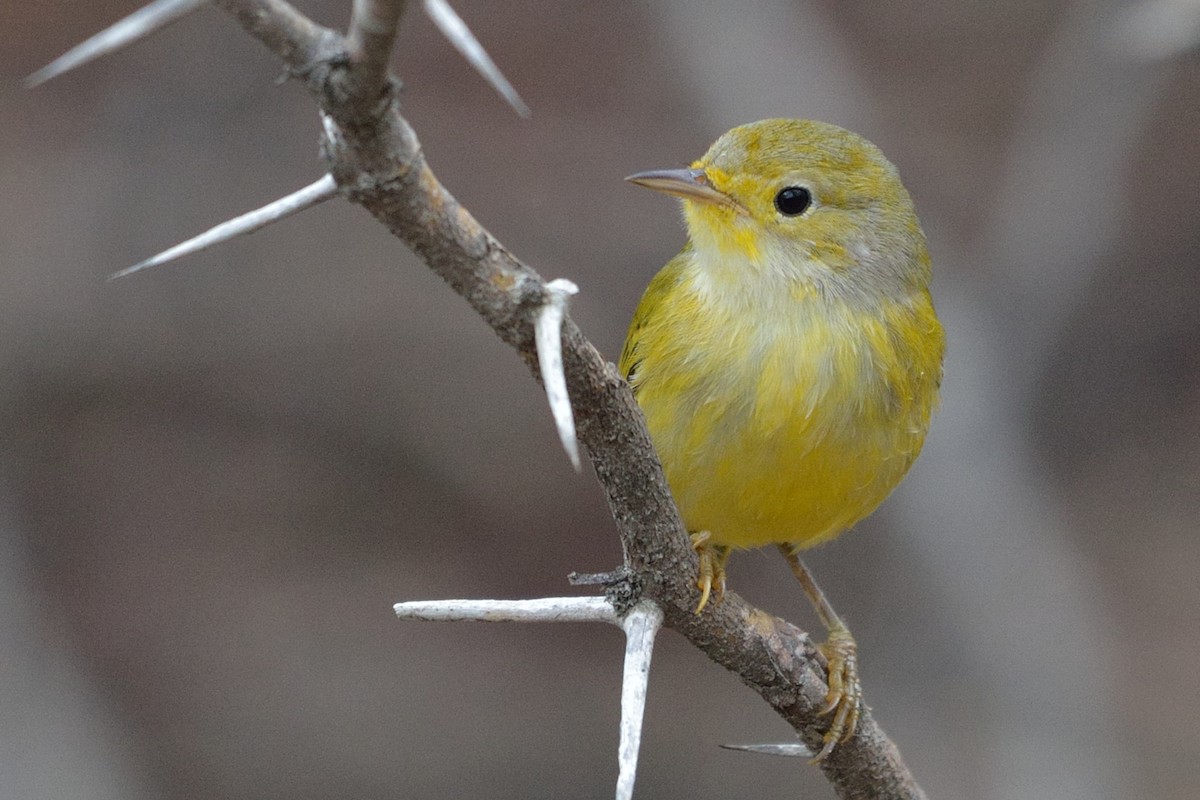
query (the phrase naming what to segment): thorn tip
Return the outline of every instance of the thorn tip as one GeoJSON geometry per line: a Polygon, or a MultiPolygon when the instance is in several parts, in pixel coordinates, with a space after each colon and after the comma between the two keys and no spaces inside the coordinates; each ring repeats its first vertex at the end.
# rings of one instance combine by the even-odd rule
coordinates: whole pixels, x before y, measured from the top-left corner
{"type": "Polygon", "coordinates": [[[49,64],[26,77],[23,82],[26,89],[33,89],[49,80],[98,58],[116,51],[160,29],[190,13],[204,4],[206,0],[155,0],[72,48],[49,64]]]}
{"type": "Polygon", "coordinates": [[[201,234],[127,268],[114,273],[107,277],[110,281],[196,253],[244,234],[251,233],[333,197],[337,191],[337,185],[332,175],[327,174],[316,182],[265,206],[222,223],[201,234]]]}
{"type": "Polygon", "coordinates": [[[453,9],[446,0],[425,0],[424,7],[427,15],[456,49],[508,103],[520,117],[528,119],[531,115],[531,110],[520,97],[510,82],[505,77],[463,20],[453,9]]]}

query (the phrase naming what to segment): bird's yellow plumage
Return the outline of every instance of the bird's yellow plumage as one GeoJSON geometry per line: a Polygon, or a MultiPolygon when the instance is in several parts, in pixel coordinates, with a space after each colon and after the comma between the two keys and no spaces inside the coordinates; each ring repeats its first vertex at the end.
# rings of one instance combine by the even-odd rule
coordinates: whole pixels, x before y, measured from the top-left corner
{"type": "MultiPolygon", "coordinates": [[[[922,447],[941,378],[943,335],[929,295],[930,264],[923,235],[910,198],[894,168],[874,145],[842,128],[813,121],[769,120],[732,129],[689,169],[641,173],[629,178],[636,183],[683,197],[689,243],[651,282],[634,316],[619,366],[633,387],[683,519],[701,551],[703,606],[710,586],[723,587],[723,563],[729,549],[780,544],[791,553],[836,536],[873,511],[901,480],[922,447]]],[[[841,623],[829,609],[832,642],[841,623]]],[[[854,729],[848,711],[838,715],[854,729]]]]}

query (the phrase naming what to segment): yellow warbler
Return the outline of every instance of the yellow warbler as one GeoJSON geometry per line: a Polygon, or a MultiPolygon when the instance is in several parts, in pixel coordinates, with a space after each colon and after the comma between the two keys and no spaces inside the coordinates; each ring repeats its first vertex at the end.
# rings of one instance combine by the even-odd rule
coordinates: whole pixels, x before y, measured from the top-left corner
{"type": "Polygon", "coordinates": [[[922,448],[942,373],[943,333],[928,290],[931,270],[924,234],[896,170],[877,147],[854,133],[822,122],[775,119],[738,127],[723,135],[692,168],[637,173],[628,181],[682,198],[689,241],[650,283],[634,315],[619,366],[636,394],[680,512],[700,558],[698,614],[715,586],[719,599],[725,586],[724,564],[731,549],[779,545],[830,633],[822,649],[830,665],[826,712],[834,715],[818,759],[854,733],[861,702],[854,641],[795,553],[836,536],[872,512],[898,484],[922,448]]]}

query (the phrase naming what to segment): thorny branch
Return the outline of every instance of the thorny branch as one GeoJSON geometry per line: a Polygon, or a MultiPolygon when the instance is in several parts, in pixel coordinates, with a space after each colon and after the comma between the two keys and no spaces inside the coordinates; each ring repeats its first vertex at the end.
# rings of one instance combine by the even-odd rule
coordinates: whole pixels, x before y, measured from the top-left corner
{"type": "MultiPolygon", "coordinates": [[[[385,68],[403,3],[398,0],[355,0],[349,38],[314,23],[283,0],[213,0],[285,63],[291,76],[307,89],[321,109],[325,132],[323,153],[339,193],[366,209],[415,252],[478,312],[502,340],[515,348],[538,376],[535,323],[539,310],[553,299],[553,292],[536,272],[516,259],[451,196],[428,167],[415,134],[399,112],[393,81],[385,68]]],[[[788,623],[753,607],[733,593],[701,615],[694,615],[696,558],[679,518],[638,409],[628,387],[567,316],[563,324],[563,361],[580,439],[607,494],[634,586],[663,609],[664,622],[760,694],[816,752],[828,720],[819,715],[826,693],[824,674],[807,634],[788,623]]],[[[849,799],[925,797],[889,740],[865,710],[855,735],[819,765],[840,797],[849,799]]]]}

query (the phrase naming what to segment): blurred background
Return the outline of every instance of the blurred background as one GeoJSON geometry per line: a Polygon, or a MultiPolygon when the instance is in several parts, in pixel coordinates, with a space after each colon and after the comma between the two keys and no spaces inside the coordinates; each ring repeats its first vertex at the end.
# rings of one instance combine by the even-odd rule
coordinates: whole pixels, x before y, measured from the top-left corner
{"type": "MultiPolygon", "coordinates": [[[[621,550],[597,483],[567,466],[537,384],[460,300],[361,210],[337,201],[182,263],[109,284],[106,275],[321,175],[315,109],[266,52],[216,9],[205,9],[135,47],[28,92],[20,78],[134,8],[129,2],[53,0],[0,5],[0,177],[0,796],[19,798],[547,798],[612,796],[622,637],[610,627],[429,625],[394,621],[393,601],[454,596],[516,598],[572,593],[565,574],[615,567],[621,550]]],[[[686,165],[730,126],[770,116],[822,118],[865,134],[899,166],[929,235],[949,347],[942,410],[912,475],[876,515],[809,561],[860,642],[867,699],[932,798],[1194,798],[1200,778],[1200,697],[1193,680],[1200,655],[1200,234],[1200,6],[1194,0],[957,2],[928,0],[619,4],[456,0],[455,5],[535,112],[520,121],[413,8],[404,21],[395,62],[407,114],[441,180],[500,240],[547,277],[568,277],[583,287],[571,310],[596,345],[614,361],[641,289],[684,240],[675,205],[621,181],[630,171],[686,165]]],[[[655,655],[638,796],[660,798],[834,796],[805,761],[725,752],[718,743],[790,740],[790,730],[735,679],[668,632],[655,655]]],[[[781,559],[767,551],[733,558],[730,585],[757,604],[808,627],[816,623],[781,559]]],[[[300,2],[321,23],[343,27],[349,2],[300,2]]]]}

